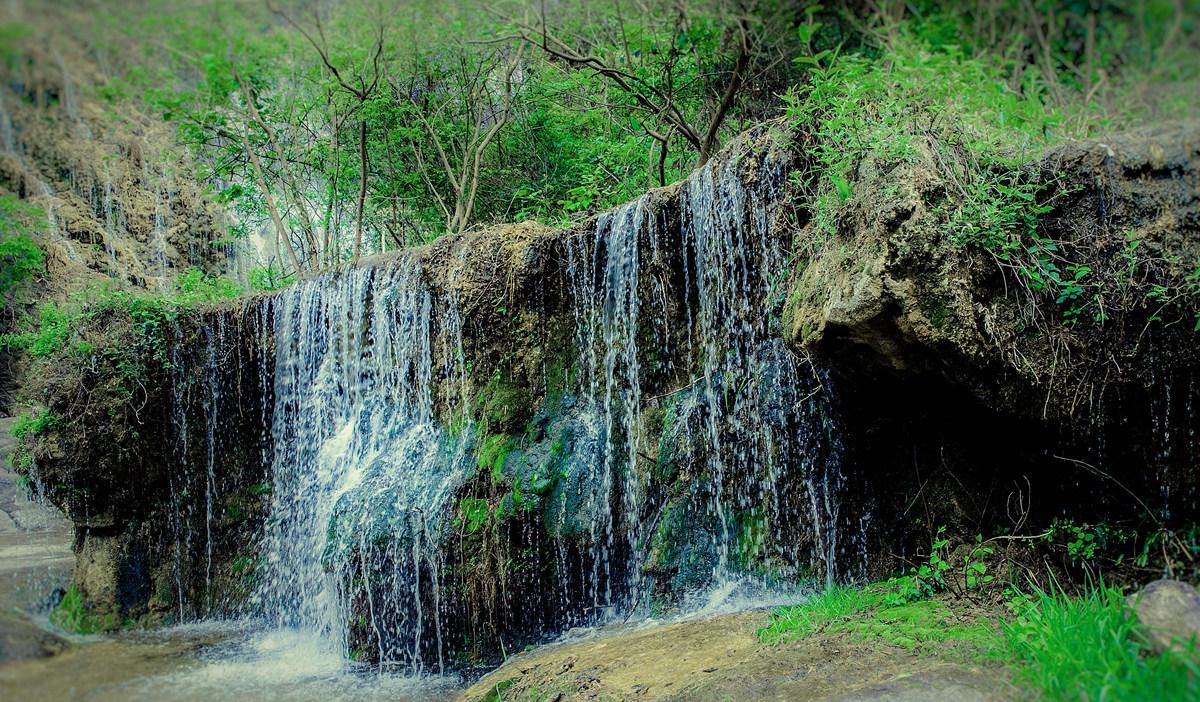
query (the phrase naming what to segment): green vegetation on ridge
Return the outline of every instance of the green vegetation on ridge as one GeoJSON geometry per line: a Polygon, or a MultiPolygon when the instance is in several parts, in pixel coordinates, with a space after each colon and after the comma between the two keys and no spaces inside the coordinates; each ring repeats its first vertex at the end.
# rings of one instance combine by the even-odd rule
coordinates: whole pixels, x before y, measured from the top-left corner
{"type": "Polygon", "coordinates": [[[113,8],[98,28],[88,24],[89,40],[106,71],[101,84],[86,87],[113,106],[132,101],[168,120],[200,163],[197,175],[236,216],[231,233],[235,240],[261,228],[270,232],[270,252],[254,273],[254,287],[275,288],[301,269],[321,268],[368,252],[403,247],[482,224],[531,218],[558,223],[633,198],[650,186],[677,180],[741,130],[785,113],[801,137],[810,169],[797,175],[825,228],[832,227],[840,205],[852,197],[862,159],[903,160],[932,149],[948,183],[945,234],[959,244],[982,248],[1015,267],[1031,287],[1050,290],[1071,318],[1101,315],[1086,262],[1060,262],[1058,252],[1038,241],[1032,223],[1045,206],[1039,184],[1020,166],[1050,143],[1189,114],[1198,83],[1197,16],[1190,4],[1158,0],[1138,3],[995,0],[968,5],[930,1],[850,7],[760,0],[744,3],[715,0],[537,6],[515,0],[488,5],[404,3],[390,11],[357,0],[317,9],[304,3],[226,1],[194,9],[164,2],[113,8]]]}

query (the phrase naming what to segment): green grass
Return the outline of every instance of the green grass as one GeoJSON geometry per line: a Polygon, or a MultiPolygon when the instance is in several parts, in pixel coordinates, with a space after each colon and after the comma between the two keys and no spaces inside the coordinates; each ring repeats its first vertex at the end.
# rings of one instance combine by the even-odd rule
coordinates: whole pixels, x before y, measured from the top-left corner
{"type": "Polygon", "coordinates": [[[930,652],[944,642],[958,641],[970,644],[967,652],[979,657],[993,650],[997,642],[997,632],[992,624],[975,616],[960,615],[941,601],[925,599],[909,602],[890,598],[893,580],[861,587],[835,586],[815,596],[803,604],[777,609],[773,614],[771,623],[757,632],[763,643],[780,643],[799,639],[818,633],[846,633],[857,641],[883,643],[918,652],[930,652]]]}
{"type": "Polygon", "coordinates": [[[757,632],[762,642],[775,645],[822,633],[844,633],[859,641],[876,642],[950,659],[989,661],[1008,666],[1016,683],[1045,700],[1143,701],[1200,699],[1200,658],[1170,653],[1152,656],[1138,634],[1136,622],[1118,587],[1096,586],[1077,596],[1041,591],[1016,597],[1007,604],[1013,615],[1002,619],[999,628],[986,619],[963,614],[945,602],[929,598],[892,605],[887,582],[858,587],[835,586],[798,605],[780,608],[773,613],[771,623],[757,632]]]}
{"type": "Polygon", "coordinates": [[[862,587],[836,585],[816,595],[803,604],[779,608],[773,613],[771,623],[758,631],[759,638],[765,643],[779,643],[806,637],[838,623],[847,622],[851,617],[880,604],[882,600],[878,594],[862,587]]]}
{"type": "Polygon", "coordinates": [[[1017,602],[1017,617],[1004,625],[1005,653],[1014,666],[1017,680],[1032,689],[1040,691],[1046,700],[1175,700],[1200,699],[1200,666],[1194,656],[1190,659],[1169,653],[1161,656],[1148,655],[1137,633],[1136,622],[1117,587],[1099,586],[1078,597],[1040,591],[1017,602]]]}

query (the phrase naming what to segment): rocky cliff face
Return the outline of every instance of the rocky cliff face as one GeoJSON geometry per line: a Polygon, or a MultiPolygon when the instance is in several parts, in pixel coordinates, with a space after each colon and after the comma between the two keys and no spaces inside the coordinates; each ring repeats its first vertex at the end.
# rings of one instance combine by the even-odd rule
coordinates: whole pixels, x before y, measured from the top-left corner
{"type": "Polygon", "coordinates": [[[836,235],[811,262],[798,268],[785,316],[789,342],[827,366],[845,385],[841,405],[847,424],[853,450],[850,493],[866,497],[861,510],[893,528],[947,524],[972,533],[1064,518],[1159,523],[1196,514],[1197,486],[1188,466],[1195,460],[1196,280],[1200,256],[1200,129],[1192,124],[1165,126],[1097,141],[1065,143],[1025,170],[1045,185],[1039,197],[1047,203],[1027,250],[1010,258],[954,245],[944,233],[944,203],[954,187],[936,176],[940,169],[924,162],[889,170],[880,164],[863,164],[859,192],[836,235]],[[1049,266],[1081,277],[1077,289],[1032,283],[1049,266]],[[900,486],[902,500],[879,490],[884,486],[900,486]]]}
{"type": "Polygon", "coordinates": [[[227,269],[232,248],[213,244],[223,236],[227,225],[222,210],[208,199],[194,178],[195,164],[173,144],[173,128],[145,110],[137,99],[96,90],[107,82],[94,57],[70,32],[85,31],[70,7],[22,7],[16,4],[1,13],[0,60],[0,194],[12,194],[45,211],[48,227],[38,237],[47,252],[46,296],[58,296],[100,281],[152,289],[169,285],[177,272],[190,266],[213,271],[227,269]]]}
{"type": "MultiPolygon", "coordinates": [[[[275,624],[313,629],[341,643],[344,655],[420,668],[462,667],[565,628],[695,604],[696,597],[880,572],[943,523],[968,533],[997,531],[1067,513],[1078,519],[1178,520],[1196,514],[1193,301],[1143,294],[1113,299],[1131,240],[1153,253],[1134,266],[1139,291],[1182,280],[1196,263],[1198,132],[1194,126],[1065,147],[1029,169],[1047,174],[1040,236],[1061,243],[1064,258],[1090,262],[1108,315],[1104,323],[1065,320],[1055,296],[1020,285],[1012,266],[946,240],[938,203],[954,194],[920,165],[866,164],[834,238],[816,236],[806,201],[791,189],[788,173],[805,165],[790,135],[766,128],[753,131],[688,179],[566,230],[520,225],[472,233],[314,277],[277,294],[178,318],[157,340],[138,393],[110,359],[45,383],[38,395],[61,421],[29,441],[33,473],[77,524],[80,559],[76,583],[92,606],[131,617],[190,618],[218,611],[253,611],[275,624]]],[[[107,319],[93,329],[97,343],[132,344],[143,332],[107,319]]]]}

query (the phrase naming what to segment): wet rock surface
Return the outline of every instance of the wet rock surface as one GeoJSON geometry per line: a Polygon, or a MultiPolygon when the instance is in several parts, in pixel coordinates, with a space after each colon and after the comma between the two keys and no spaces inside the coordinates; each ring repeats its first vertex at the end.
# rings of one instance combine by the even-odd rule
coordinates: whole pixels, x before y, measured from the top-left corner
{"type": "Polygon", "coordinates": [[[604,631],[582,640],[551,645],[515,656],[460,695],[459,702],[480,702],[499,689],[504,699],[613,700],[788,700],[856,702],[899,699],[970,702],[1016,699],[1002,671],[947,662],[932,656],[916,656],[905,650],[853,641],[843,636],[816,636],[777,647],[760,644],[754,631],[769,621],[769,614],[760,610],[691,621],[604,631]]]}
{"type": "MultiPolygon", "coordinates": [[[[53,593],[68,584],[74,559],[70,550],[71,536],[70,523],[52,507],[29,499],[16,474],[4,459],[0,469],[0,663],[54,654],[66,646],[63,639],[45,629],[42,622],[52,603],[53,593]]],[[[7,458],[12,449],[11,418],[0,419],[0,457],[7,458]]]]}

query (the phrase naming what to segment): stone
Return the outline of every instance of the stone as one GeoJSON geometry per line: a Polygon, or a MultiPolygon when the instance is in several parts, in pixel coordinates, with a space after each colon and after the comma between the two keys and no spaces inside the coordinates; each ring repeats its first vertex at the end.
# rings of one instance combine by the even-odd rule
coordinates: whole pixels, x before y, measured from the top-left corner
{"type": "Polygon", "coordinates": [[[0,664],[26,659],[46,657],[62,651],[67,645],[65,640],[41,628],[27,618],[18,614],[0,613],[0,664]]]}
{"type": "Polygon", "coordinates": [[[1176,580],[1162,579],[1149,584],[1141,591],[1130,598],[1143,634],[1154,651],[1159,652],[1170,650],[1183,651],[1193,639],[1200,643],[1200,593],[1191,585],[1176,580]]]}

